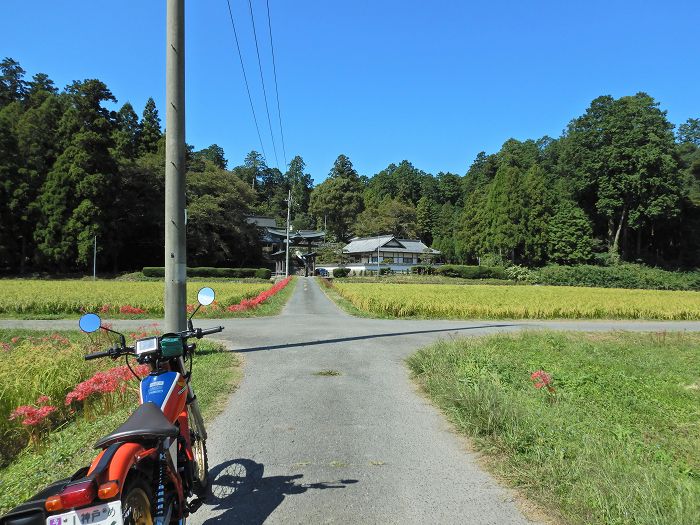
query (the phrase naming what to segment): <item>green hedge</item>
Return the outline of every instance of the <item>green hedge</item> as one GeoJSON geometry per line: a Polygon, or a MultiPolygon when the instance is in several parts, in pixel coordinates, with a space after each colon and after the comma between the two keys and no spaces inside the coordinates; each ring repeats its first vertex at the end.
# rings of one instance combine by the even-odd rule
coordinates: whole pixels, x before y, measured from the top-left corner
{"type": "Polygon", "coordinates": [[[350,270],[349,268],[345,268],[339,267],[341,268],[334,268],[332,274],[333,272],[333,277],[338,278],[342,278],[346,277],[350,274],[350,270]]]}
{"type": "Polygon", "coordinates": [[[410,267],[410,274],[427,275],[433,275],[435,272],[435,266],[419,265],[414,266],[410,267]]]}
{"type": "Polygon", "coordinates": [[[450,277],[468,279],[507,279],[504,268],[495,266],[478,266],[456,265],[443,265],[435,268],[435,274],[450,277]]]}
{"type": "Polygon", "coordinates": [[[675,272],[633,264],[622,264],[608,267],[589,265],[566,266],[550,265],[535,271],[535,283],[550,285],[579,286],[639,289],[681,290],[700,291],[700,271],[686,272],[675,272]]]}
{"type": "MultiPolygon", "coordinates": [[[[229,278],[249,278],[270,279],[271,275],[271,270],[264,268],[225,268],[203,267],[195,267],[191,268],[187,267],[187,277],[206,277],[229,278]]],[[[142,271],[145,277],[152,277],[163,278],[165,273],[164,267],[144,267],[142,271]]]]}

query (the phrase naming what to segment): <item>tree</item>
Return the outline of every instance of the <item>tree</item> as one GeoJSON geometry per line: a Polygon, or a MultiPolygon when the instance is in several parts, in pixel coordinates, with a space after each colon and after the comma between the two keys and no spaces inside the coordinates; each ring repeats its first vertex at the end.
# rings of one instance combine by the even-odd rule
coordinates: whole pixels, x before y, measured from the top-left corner
{"type": "Polygon", "coordinates": [[[678,143],[690,143],[700,147],[700,119],[689,118],[685,123],[680,125],[677,134],[678,143]]]}
{"type": "Polygon", "coordinates": [[[582,264],[590,261],[592,257],[592,230],[590,222],[584,212],[570,200],[563,200],[557,207],[554,214],[550,220],[547,232],[547,254],[550,260],[562,264],[582,264]]]}
{"type": "Polygon", "coordinates": [[[682,191],[682,183],[677,176],[678,166],[675,157],[675,148],[672,126],[653,98],[644,93],[615,100],[611,97],[600,97],[592,102],[585,115],[573,120],[569,126],[562,156],[564,168],[573,175],[577,195],[590,210],[607,224],[606,236],[610,253],[617,258],[627,250],[627,232],[630,228],[637,233],[636,254],[641,256],[643,231],[653,229],[654,225],[678,215],[682,191]]]}
{"type": "Polygon", "coordinates": [[[218,168],[223,170],[227,169],[228,162],[225,158],[224,149],[216,144],[213,144],[208,147],[197,152],[194,155],[201,159],[208,161],[218,168]]]}
{"type": "Polygon", "coordinates": [[[504,163],[498,170],[486,197],[484,213],[484,222],[486,226],[486,234],[484,242],[485,248],[491,252],[507,257],[514,261],[521,250],[524,239],[524,230],[523,226],[525,210],[523,204],[523,192],[519,168],[504,163]]]}
{"type": "Polygon", "coordinates": [[[0,108],[14,101],[19,101],[23,99],[26,93],[27,84],[23,79],[26,72],[18,62],[6,56],[0,63],[0,108]]]}
{"type": "Polygon", "coordinates": [[[439,201],[441,203],[450,202],[456,205],[461,205],[462,197],[461,183],[462,183],[461,177],[455,174],[447,172],[440,172],[437,176],[438,191],[440,196],[439,201]]]}
{"type": "MultiPolygon", "coordinates": [[[[42,188],[39,200],[42,211],[42,217],[35,232],[38,247],[44,257],[64,271],[78,264],[86,264],[92,255],[94,235],[109,238],[113,233],[113,215],[124,211],[114,210],[110,205],[113,200],[117,179],[117,167],[111,155],[113,123],[109,119],[109,112],[100,105],[104,101],[115,101],[114,97],[104,84],[98,80],[76,81],[67,88],[70,106],[61,119],[59,130],[64,134],[65,149],[56,160],[42,188]]],[[[104,250],[113,257],[116,246],[106,243],[104,250]]]]}
{"type": "Polygon", "coordinates": [[[373,236],[383,234],[390,234],[400,238],[415,238],[417,233],[416,228],[416,208],[411,204],[386,196],[377,209],[367,209],[360,213],[353,227],[354,233],[358,236],[373,236]]]}
{"type": "Polygon", "coordinates": [[[551,194],[549,190],[546,176],[544,171],[540,166],[535,164],[526,173],[523,182],[524,211],[523,254],[526,261],[531,264],[543,264],[547,258],[547,231],[552,212],[551,194]]]}
{"type": "Polygon", "coordinates": [[[290,162],[288,171],[285,175],[287,186],[291,189],[292,203],[292,219],[295,224],[305,224],[304,228],[310,227],[310,218],[308,214],[310,198],[313,185],[311,175],[304,173],[305,165],[302,157],[297,155],[290,162]]]}
{"type": "Polygon", "coordinates": [[[116,116],[116,126],[113,132],[114,150],[115,157],[122,159],[135,159],[139,153],[139,137],[140,129],[138,117],[130,103],[126,102],[120,109],[116,116]]]}
{"type": "Polygon", "coordinates": [[[140,148],[140,153],[155,153],[158,148],[158,144],[162,135],[160,118],[154,99],[149,97],[143,110],[139,136],[140,148]]]}
{"type": "Polygon", "coordinates": [[[250,205],[253,200],[253,189],[233,174],[217,167],[213,167],[205,173],[187,173],[188,222],[187,241],[188,264],[214,266],[242,266],[259,264],[262,256],[259,234],[255,227],[245,219],[252,211],[250,205]]]}
{"type": "Polygon", "coordinates": [[[418,202],[416,209],[416,227],[418,235],[425,244],[429,246],[432,244],[433,238],[433,232],[436,228],[439,217],[439,205],[433,200],[425,196],[423,196],[418,202]]]}
{"type": "Polygon", "coordinates": [[[316,219],[319,225],[327,224],[329,233],[339,240],[348,241],[350,237],[352,225],[363,208],[362,192],[363,188],[358,176],[348,158],[341,154],[336,160],[328,178],[322,183],[314,188],[311,194],[309,210],[316,219]]]}

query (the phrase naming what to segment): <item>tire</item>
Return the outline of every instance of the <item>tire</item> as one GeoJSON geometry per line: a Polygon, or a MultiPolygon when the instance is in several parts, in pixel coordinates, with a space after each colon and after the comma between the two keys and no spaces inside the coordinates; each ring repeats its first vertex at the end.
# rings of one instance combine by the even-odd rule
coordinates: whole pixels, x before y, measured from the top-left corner
{"type": "Polygon", "coordinates": [[[192,451],[193,455],[193,463],[192,468],[193,484],[192,489],[195,495],[202,499],[206,499],[210,488],[210,480],[208,468],[208,461],[206,444],[206,440],[202,438],[205,430],[200,428],[197,422],[198,418],[190,416],[189,419],[192,451]]]}
{"type": "Polygon", "coordinates": [[[151,485],[141,478],[133,478],[125,483],[125,489],[122,493],[122,515],[124,525],[153,525],[153,519],[152,515],[153,507],[153,497],[151,485]]]}

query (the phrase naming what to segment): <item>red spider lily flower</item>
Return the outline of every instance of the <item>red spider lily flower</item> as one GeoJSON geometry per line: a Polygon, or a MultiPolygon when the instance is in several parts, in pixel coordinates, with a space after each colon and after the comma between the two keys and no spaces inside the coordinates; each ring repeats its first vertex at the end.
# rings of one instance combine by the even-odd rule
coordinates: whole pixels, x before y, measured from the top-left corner
{"type": "Polygon", "coordinates": [[[128,304],[120,307],[119,312],[122,314],[143,314],[147,312],[143,309],[129,305],[128,304]]]}
{"type": "Polygon", "coordinates": [[[11,339],[11,343],[16,344],[19,342],[20,338],[17,336],[12,338],[11,339]]]}
{"type": "Polygon", "coordinates": [[[45,395],[41,395],[37,400],[37,404],[40,405],[44,405],[50,402],[50,397],[45,395]]]}
{"type": "Polygon", "coordinates": [[[107,313],[110,311],[111,305],[109,304],[105,304],[99,309],[100,313],[107,313]]]}
{"type": "Polygon", "coordinates": [[[58,409],[54,406],[46,405],[39,407],[28,405],[24,405],[16,408],[10,415],[9,419],[12,420],[22,418],[22,425],[27,426],[35,426],[43,421],[52,413],[58,409]]]}
{"type": "Polygon", "coordinates": [[[538,389],[544,388],[545,386],[550,393],[554,393],[555,389],[551,386],[552,382],[552,378],[550,374],[547,373],[543,370],[537,370],[531,374],[530,378],[534,383],[534,387],[538,389]]]}
{"type": "Polygon", "coordinates": [[[291,277],[287,277],[269,289],[262,292],[252,299],[244,299],[238,304],[229,306],[226,310],[233,312],[242,311],[256,307],[274,295],[287,286],[291,279],[291,277]]]}
{"type": "Polygon", "coordinates": [[[8,351],[11,350],[11,345],[7,343],[3,342],[0,342],[0,350],[4,351],[8,351]]]}

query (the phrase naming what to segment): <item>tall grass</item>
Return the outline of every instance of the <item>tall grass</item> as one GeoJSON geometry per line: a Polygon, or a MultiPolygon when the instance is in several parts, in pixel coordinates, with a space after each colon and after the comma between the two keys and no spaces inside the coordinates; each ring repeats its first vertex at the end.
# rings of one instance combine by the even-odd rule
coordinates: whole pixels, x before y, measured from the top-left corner
{"type": "Polygon", "coordinates": [[[439,343],[412,356],[408,364],[422,385],[460,430],[474,437],[476,445],[493,458],[492,465],[500,474],[569,523],[642,524],[700,524],[700,335],[667,335],[526,333],[515,336],[499,336],[439,343]],[[555,393],[551,396],[534,387],[529,375],[542,368],[553,376],[555,393]]]}
{"type": "Polygon", "coordinates": [[[377,283],[349,283],[336,280],[333,287],[356,307],[369,313],[382,316],[457,319],[477,318],[485,319],[640,319],[681,320],[700,320],[700,293],[679,291],[635,290],[542,286],[504,286],[482,285],[467,286],[407,284],[396,285],[377,283]]]}

